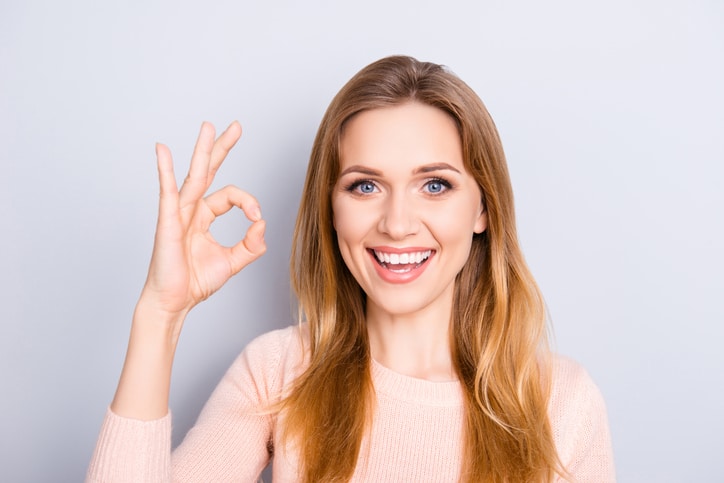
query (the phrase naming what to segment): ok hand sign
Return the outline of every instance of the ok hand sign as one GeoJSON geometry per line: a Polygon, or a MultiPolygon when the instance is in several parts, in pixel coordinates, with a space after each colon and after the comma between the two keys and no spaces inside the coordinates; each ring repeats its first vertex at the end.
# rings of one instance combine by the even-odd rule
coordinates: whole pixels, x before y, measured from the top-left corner
{"type": "Polygon", "coordinates": [[[180,190],[177,188],[170,151],[166,145],[158,144],[156,150],[160,183],[160,197],[158,221],[153,252],[148,275],[140,301],[148,308],[180,321],[192,307],[207,298],[244,267],[262,255],[266,249],[264,238],[265,223],[262,219],[259,205],[255,198],[236,187],[230,185],[204,197],[225,157],[241,136],[241,125],[234,122],[215,140],[215,128],[209,123],[203,123],[194,149],[188,174],[180,190]],[[213,221],[234,207],[241,208],[252,223],[242,240],[230,247],[221,246],[210,233],[209,228],[213,221]]]}

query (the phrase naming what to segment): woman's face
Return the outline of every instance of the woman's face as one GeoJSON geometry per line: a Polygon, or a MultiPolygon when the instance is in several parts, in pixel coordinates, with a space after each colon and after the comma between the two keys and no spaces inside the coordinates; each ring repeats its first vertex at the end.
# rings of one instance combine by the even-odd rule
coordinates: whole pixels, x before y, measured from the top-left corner
{"type": "Polygon", "coordinates": [[[341,253],[348,268],[367,295],[368,301],[378,311],[392,315],[412,315],[437,303],[451,304],[455,277],[467,261],[474,233],[481,233],[486,229],[487,219],[478,185],[464,167],[460,137],[454,120],[441,110],[415,101],[394,107],[375,109],[359,113],[347,122],[341,139],[340,152],[340,174],[332,194],[334,224],[341,253]]]}

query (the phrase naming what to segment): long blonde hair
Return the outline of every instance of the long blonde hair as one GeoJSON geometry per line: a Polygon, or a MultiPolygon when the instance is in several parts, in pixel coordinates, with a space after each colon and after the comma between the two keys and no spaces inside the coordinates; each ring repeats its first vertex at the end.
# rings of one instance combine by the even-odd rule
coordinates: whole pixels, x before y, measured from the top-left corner
{"type": "Polygon", "coordinates": [[[513,482],[549,481],[559,466],[547,413],[548,391],[546,321],[543,299],[525,263],[517,239],[511,186],[501,143],[495,125],[480,99],[462,80],[440,65],[420,62],[410,57],[396,56],[375,61],[355,75],[334,98],[324,116],[314,142],[294,234],[291,263],[292,286],[298,298],[301,317],[308,323],[310,338],[309,365],[282,404],[286,437],[298,442],[304,482],[347,481],[354,472],[361,443],[374,403],[370,369],[370,355],[365,319],[365,295],[345,265],[338,247],[332,221],[331,193],[339,173],[339,144],[345,122],[361,111],[415,101],[442,109],[456,121],[461,136],[465,166],[480,186],[488,219],[487,231],[474,237],[469,259],[457,277],[451,327],[451,355],[463,388],[466,419],[460,481],[513,482]]]}

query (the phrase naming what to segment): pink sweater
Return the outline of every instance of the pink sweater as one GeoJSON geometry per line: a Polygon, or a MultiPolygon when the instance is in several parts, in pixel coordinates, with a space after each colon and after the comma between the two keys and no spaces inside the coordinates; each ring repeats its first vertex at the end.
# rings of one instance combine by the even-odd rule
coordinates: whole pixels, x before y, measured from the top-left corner
{"type": "MultiPolygon", "coordinates": [[[[208,401],[197,422],[177,449],[171,453],[171,416],[148,422],[126,419],[107,411],[87,476],[87,482],[255,482],[270,459],[270,447],[274,447],[273,482],[297,482],[298,461],[295,449],[272,443],[279,440],[280,426],[271,415],[259,415],[259,408],[270,402],[302,372],[304,365],[300,328],[291,327],[265,334],[251,342],[230,368],[208,401]]],[[[363,441],[352,482],[455,482],[459,477],[463,418],[461,388],[459,382],[431,382],[401,375],[373,362],[372,374],[377,400],[371,432],[363,441]]],[[[612,452],[605,405],[599,391],[585,371],[572,361],[556,356],[549,413],[560,458],[577,482],[615,482],[612,452]]]]}

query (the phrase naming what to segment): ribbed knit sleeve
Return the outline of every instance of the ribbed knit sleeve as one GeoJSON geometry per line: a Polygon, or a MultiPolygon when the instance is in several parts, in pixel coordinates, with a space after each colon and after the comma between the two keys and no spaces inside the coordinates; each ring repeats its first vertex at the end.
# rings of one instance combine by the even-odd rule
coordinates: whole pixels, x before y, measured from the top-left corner
{"type": "Polygon", "coordinates": [[[88,471],[86,481],[90,483],[103,482],[159,482],[170,481],[171,417],[170,413],[162,419],[147,422],[120,417],[108,409],[103,422],[97,444],[88,471]]]}

